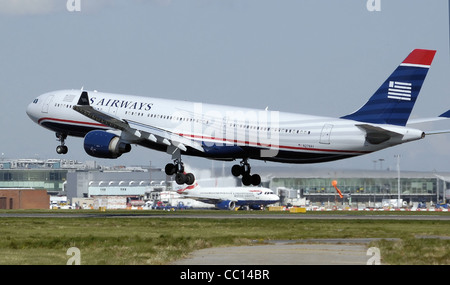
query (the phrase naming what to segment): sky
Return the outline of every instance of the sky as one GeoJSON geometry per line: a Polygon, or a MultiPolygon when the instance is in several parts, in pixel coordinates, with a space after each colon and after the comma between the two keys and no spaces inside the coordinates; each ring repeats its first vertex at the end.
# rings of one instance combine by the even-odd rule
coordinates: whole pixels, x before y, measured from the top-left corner
{"type": "MultiPolygon", "coordinates": [[[[436,49],[437,53],[410,118],[434,117],[450,109],[449,9],[447,0],[423,1],[419,0],[160,0],[0,0],[0,85],[1,89],[0,124],[3,134],[0,143],[0,153],[3,158],[63,158],[81,161],[94,160],[106,165],[149,165],[162,167],[170,161],[170,155],[139,147],[115,161],[95,159],[85,154],[81,138],[68,138],[69,153],[64,157],[56,154],[55,149],[58,144],[53,133],[33,123],[25,113],[26,106],[40,94],[59,89],[81,89],[222,104],[324,116],[339,117],[351,113],[362,106],[405,57],[415,48],[436,49]]],[[[427,138],[356,158],[307,166],[287,165],[300,169],[314,167],[349,169],[397,169],[395,155],[401,155],[400,166],[402,170],[433,171],[450,171],[450,134],[426,137],[427,138]]],[[[209,168],[222,163],[184,156],[184,162],[197,168],[209,168]]],[[[425,129],[450,129],[450,121],[419,126],[425,129]]],[[[250,161],[254,170],[265,162],[250,161]]],[[[272,166],[286,167],[279,163],[266,163],[272,166]]],[[[227,162],[224,167],[231,168],[233,162],[227,162]]]]}

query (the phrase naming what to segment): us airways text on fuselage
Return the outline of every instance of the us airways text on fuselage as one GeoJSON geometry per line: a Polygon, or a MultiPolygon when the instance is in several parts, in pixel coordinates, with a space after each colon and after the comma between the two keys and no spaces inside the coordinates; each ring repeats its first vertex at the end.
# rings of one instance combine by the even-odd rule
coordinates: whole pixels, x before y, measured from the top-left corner
{"type": "Polygon", "coordinates": [[[122,108],[131,110],[150,111],[153,105],[153,103],[125,100],[111,99],[105,98],[97,99],[96,97],[92,97],[91,96],[90,101],[91,106],[100,106],[111,107],[122,108]]]}

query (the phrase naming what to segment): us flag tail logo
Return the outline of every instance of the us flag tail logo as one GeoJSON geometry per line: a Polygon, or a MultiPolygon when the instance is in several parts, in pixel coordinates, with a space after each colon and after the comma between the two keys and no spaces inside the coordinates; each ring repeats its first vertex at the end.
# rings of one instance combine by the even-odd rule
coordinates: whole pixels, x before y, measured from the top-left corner
{"type": "Polygon", "coordinates": [[[390,81],[389,83],[388,96],[389,99],[395,99],[400,100],[411,101],[411,91],[412,85],[411,83],[394,81],[390,81]]]}

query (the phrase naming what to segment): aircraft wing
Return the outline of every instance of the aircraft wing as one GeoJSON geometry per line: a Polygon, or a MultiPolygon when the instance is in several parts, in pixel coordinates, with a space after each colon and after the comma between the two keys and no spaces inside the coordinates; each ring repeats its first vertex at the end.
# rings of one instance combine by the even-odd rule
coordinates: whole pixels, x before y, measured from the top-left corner
{"type": "Polygon", "coordinates": [[[77,105],[73,106],[74,110],[91,119],[112,128],[124,132],[135,140],[147,140],[168,146],[173,146],[183,151],[187,151],[187,147],[191,147],[199,151],[204,152],[204,150],[201,144],[187,138],[179,135],[173,132],[152,126],[131,121],[127,121],[98,110],[89,105],[89,101],[87,92],[83,90],[77,105]]]}
{"type": "Polygon", "coordinates": [[[96,121],[109,127],[123,131],[127,130],[129,127],[128,123],[124,121],[114,117],[110,115],[95,109],[91,106],[87,105],[76,105],[72,107],[76,111],[87,117],[96,121]]]}

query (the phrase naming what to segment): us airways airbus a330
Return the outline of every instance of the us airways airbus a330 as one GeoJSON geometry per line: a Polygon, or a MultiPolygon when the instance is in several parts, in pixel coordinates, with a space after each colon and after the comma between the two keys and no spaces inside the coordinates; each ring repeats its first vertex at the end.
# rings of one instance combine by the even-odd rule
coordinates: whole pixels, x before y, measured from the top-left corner
{"type": "MultiPolygon", "coordinates": [[[[178,184],[193,184],[195,178],[193,174],[185,172],[181,155],[197,156],[226,161],[241,160],[231,168],[232,174],[237,177],[242,176],[243,185],[259,185],[261,181],[260,175],[251,173],[250,159],[287,163],[313,163],[330,161],[348,158],[370,153],[392,146],[425,138],[426,132],[406,125],[436,51],[432,50],[414,49],[382,84],[379,88],[362,107],[353,113],[337,118],[332,118],[218,105],[206,104],[183,101],[80,90],[58,90],[41,95],[28,105],[26,112],[34,122],[54,132],[60,142],[56,150],[60,154],[67,153],[66,138],[70,136],[83,137],[85,150],[89,155],[100,158],[117,158],[123,154],[130,152],[132,145],[138,145],[171,154],[173,163],[167,163],[165,170],[167,175],[175,175],[175,179],[178,184]]],[[[440,119],[450,117],[450,110],[437,117],[440,119]]]]}

